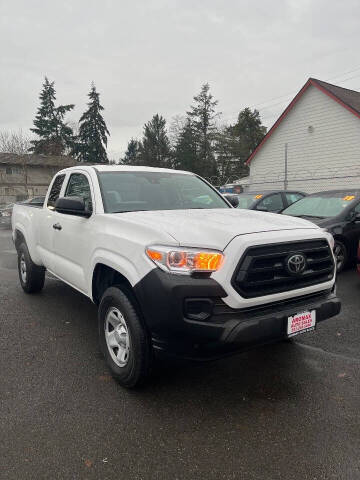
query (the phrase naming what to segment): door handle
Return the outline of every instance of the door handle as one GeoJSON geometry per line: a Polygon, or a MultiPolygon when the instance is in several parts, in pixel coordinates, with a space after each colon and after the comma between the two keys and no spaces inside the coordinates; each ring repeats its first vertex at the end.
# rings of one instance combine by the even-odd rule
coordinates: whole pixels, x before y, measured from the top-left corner
{"type": "Polygon", "coordinates": [[[62,227],[59,223],[55,223],[53,226],[54,229],[57,230],[61,230],[62,228],[62,227]]]}

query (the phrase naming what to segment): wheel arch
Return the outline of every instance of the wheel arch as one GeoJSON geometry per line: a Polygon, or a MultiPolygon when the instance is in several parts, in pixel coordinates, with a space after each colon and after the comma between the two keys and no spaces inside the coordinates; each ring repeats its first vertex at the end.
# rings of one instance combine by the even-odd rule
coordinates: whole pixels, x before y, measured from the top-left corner
{"type": "Polygon", "coordinates": [[[341,234],[334,234],[334,242],[339,241],[344,244],[347,250],[348,255],[350,254],[351,246],[349,241],[346,237],[341,234]]]}
{"type": "Polygon", "coordinates": [[[106,289],[112,286],[120,286],[124,288],[128,291],[135,297],[135,293],[133,287],[130,282],[128,278],[113,267],[99,261],[94,267],[92,276],[91,293],[93,302],[97,305],[99,304],[102,296],[106,289]]]}
{"type": "Polygon", "coordinates": [[[26,239],[24,233],[18,228],[17,227],[14,231],[14,242],[16,250],[18,250],[19,247],[23,242],[27,245],[26,239]]]}

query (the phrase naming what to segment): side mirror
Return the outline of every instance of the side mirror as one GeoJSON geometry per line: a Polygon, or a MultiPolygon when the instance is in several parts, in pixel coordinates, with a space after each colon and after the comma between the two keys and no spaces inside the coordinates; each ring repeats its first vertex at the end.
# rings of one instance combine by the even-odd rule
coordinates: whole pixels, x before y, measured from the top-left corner
{"type": "Polygon", "coordinates": [[[91,212],[87,209],[83,198],[74,196],[70,197],[61,197],[56,201],[55,206],[55,210],[59,213],[83,217],[88,218],[91,216],[91,212]]]}
{"type": "Polygon", "coordinates": [[[239,200],[237,196],[238,195],[224,195],[225,199],[235,208],[237,208],[239,204],[239,200]]]}

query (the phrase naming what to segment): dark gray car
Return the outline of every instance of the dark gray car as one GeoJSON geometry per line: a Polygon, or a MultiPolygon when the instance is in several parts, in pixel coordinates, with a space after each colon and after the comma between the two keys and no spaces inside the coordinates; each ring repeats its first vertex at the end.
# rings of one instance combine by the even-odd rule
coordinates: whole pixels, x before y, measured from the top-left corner
{"type": "Polygon", "coordinates": [[[237,208],[256,210],[277,213],[281,212],[285,208],[297,201],[305,197],[305,193],[297,191],[288,191],[278,190],[264,191],[261,190],[257,191],[245,192],[237,195],[231,194],[225,194],[224,196],[235,206],[237,198],[238,201],[237,208]]]}

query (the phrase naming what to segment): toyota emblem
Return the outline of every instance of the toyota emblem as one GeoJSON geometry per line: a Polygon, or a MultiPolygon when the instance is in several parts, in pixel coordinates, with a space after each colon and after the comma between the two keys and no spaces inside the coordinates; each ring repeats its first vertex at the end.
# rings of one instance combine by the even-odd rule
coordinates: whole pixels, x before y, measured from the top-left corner
{"type": "Polygon", "coordinates": [[[293,275],[297,275],[302,274],[306,267],[306,258],[303,254],[299,253],[291,255],[287,259],[286,266],[289,273],[293,275]]]}

